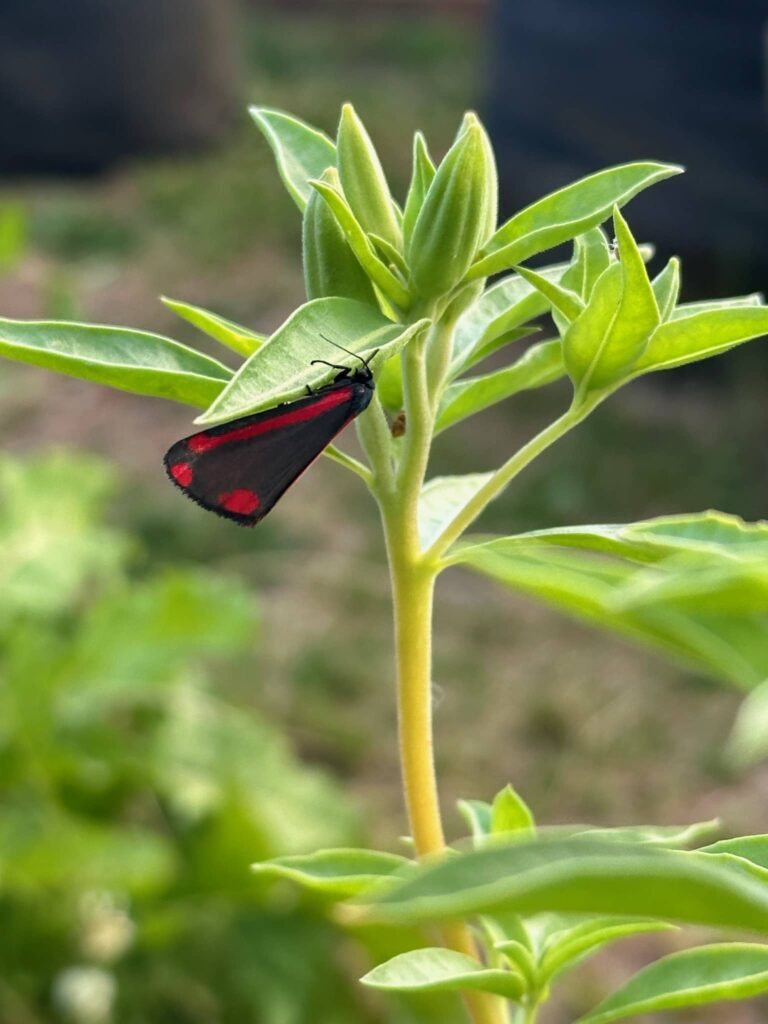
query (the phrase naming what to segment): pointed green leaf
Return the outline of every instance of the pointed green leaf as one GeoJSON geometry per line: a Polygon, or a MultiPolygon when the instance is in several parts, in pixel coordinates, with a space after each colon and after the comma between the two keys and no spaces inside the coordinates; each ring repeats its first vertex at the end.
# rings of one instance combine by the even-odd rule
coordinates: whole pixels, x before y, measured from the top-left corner
{"type": "Polygon", "coordinates": [[[421,132],[416,132],[414,136],[413,153],[413,167],[411,180],[405,204],[402,228],[406,247],[409,245],[413,230],[427,192],[435,174],[435,166],[430,157],[425,139],[421,132]]]}
{"type": "Polygon", "coordinates": [[[491,832],[492,812],[491,805],[486,802],[477,800],[457,800],[457,807],[459,811],[470,830],[470,834],[476,842],[484,840],[491,832]]]}
{"type": "Polygon", "coordinates": [[[513,365],[482,376],[463,378],[448,385],[441,397],[435,429],[438,433],[468,417],[522,391],[540,387],[559,379],[565,374],[561,342],[556,339],[532,345],[513,365]]]}
{"type": "Polygon", "coordinates": [[[377,154],[367,131],[351,104],[345,103],[342,108],[337,137],[338,170],[343,192],[353,213],[365,232],[377,234],[396,247],[402,245],[402,235],[387,182],[377,154]]]}
{"type": "Polygon", "coordinates": [[[421,992],[478,990],[497,994],[511,1000],[518,1000],[525,990],[524,982],[518,974],[507,971],[485,968],[481,963],[466,955],[443,948],[426,948],[403,953],[373,969],[361,979],[361,983],[374,988],[399,992],[421,992]]]}
{"type": "Polygon", "coordinates": [[[326,135],[293,116],[277,110],[253,106],[248,110],[273,151],[281,178],[300,210],[304,210],[311,194],[309,180],[321,177],[327,167],[336,165],[336,147],[326,135]]]}
{"type": "Polygon", "coordinates": [[[433,478],[424,485],[420,494],[418,512],[420,541],[423,550],[428,549],[441,532],[489,480],[492,474],[488,473],[478,473],[459,476],[453,476],[433,478]]]}
{"type": "Polygon", "coordinates": [[[768,306],[730,306],[700,311],[662,323],[653,334],[645,350],[633,367],[633,376],[672,368],[720,354],[736,346],[768,334],[768,306]]]}
{"type": "Polygon", "coordinates": [[[252,870],[260,876],[273,879],[283,878],[294,882],[305,888],[334,896],[340,899],[359,894],[396,872],[407,868],[412,862],[402,856],[364,849],[340,848],[317,851],[311,854],[282,857],[252,865],[252,870]]]}
{"type": "Polygon", "coordinates": [[[161,300],[164,305],[193,326],[241,355],[248,356],[264,343],[266,336],[255,332],[203,308],[163,296],[161,300]]]}
{"type": "Polygon", "coordinates": [[[768,991],[768,946],[743,943],[721,943],[670,954],[643,969],[589,1013],[579,1019],[578,1024],[604,1024],[640,1015],[675,1009],[750,998],[768,991]]]}
{"type": "Polygon", "coordinates": [[[526,267],[518,266],[514,270],[525,279],[542,294],[556,311],[560,313],[568,324],[577,318],[584,309],[584,303],[576,293],[526,267]]]}
{"type": "Polygon", "coordinates": [[[608,828],[592,827],[574,834],[620,842],[634,842],[653,845],[673,849],[682,849],[687,848],[718,831],[722,827],[719,818],[705,821],[682,826],[650,826],[644,825],[608,828]]]}
{"type": "Polygon", "coordinates": [[[645,919],[610,917],[589,920],[554,934],[548,941],[540,968],[542,981],[546,983],[564,970],[580,964],[589,955],[593,955],[610,943],[639,934],[668,930],[674,930],[674,926],[664,922],[645,919]]]}
{"type": "Polygon", "coordinates": [[[270,338],[240,369],[218,398],[197,422],[218,423],[277,405],[305,394],[307,386],[316,388],[328,382],[330,370],[324,365],[312,365],[312,360],[324,359],[332,353],[330,361],[353,368],[356,364],[354,358],[333,348],[323,339],[323,335],[352,352],[368,358],[377,352],[370,365],[374,370],[397,353],[414,335],[424,329],[428,321],[421,321],[406,328],[390,321],[373,308],[350,299],[326,298],[311,301],[298,308],[270,338]]]}
{"type": "Polygon", "coordinates": [[[345,198],[337,189],[323,181],[313,180],[309,184],[318,191],[330,208],[344,234],[354,254],[369,277],[393,303],[403,309],[407,309],[411,300],[409,292],[396,276],[377,255],[373,245],[354,215],[345,198]]]}
{"type": "MultiPolygon", "coordinates": [[[[357,300],[378,308],[378,304],[373,286],[367,274],[354,254],[344,233],[328,204],[315,189],[311,195],[304,211],[302,236],[303,260],[305,287],[308,299],[312,299],[337,296],[357,300]]],[[[339,187],[339,177],[335,168],[328,168],[321,179],[331,187],[339,187]]]]}
{"type": "Polygon", "coordinates": [[[597,226],[576,237],[574,244],[574,258],[562,281],[563,286],[575,291],[586,303],[597,280],[611,263],[611,252],[609,243],[605,233],[601,227],[597,226]]]}
{"type": "Polygon", "coordinates": [[[755,292],[740,296],[717,300],[706,300],[681,304],[672,311],[671,319],[678,319],[690,316],[696,313],[733,308],[760,306],[765,306],[765,298],[762,292],[755,292]]]}
{"type": "Polygon", "coordinates": [[[480,257],[469,272],[472,277],[481,277],[500,272],[527,259],[531,256],[569,240],[606,220],[615,206],[622,206],[643,189],[659,181],[682,172],[680,167],[651,162],[622,165],[604,170],[580,180],[539,200],[515,215],[501,227],[484,247],[480,257]]]}
{"type": "Polygon", "coordinates": [[[385,239],[373,233],[369,233],[369,238],[380,257],[388,263],[393,268],[405,277],[407,274],[407,266],[401,253],[389,242],[385,239]]]}
{"type": "Polygon", "coordinates": [[[18,321],[0,318],[0,356],[135,393],[170,399],[200,407],[213,401],[233,374],[222,364],[179,343],[156,334],[117,327],[53,321],[18,321]]]}
{"type": "Polygon", "coordinates": [[[739,857],[768,870],[768,835],[750,835],[718,841],[702,848],[698,851],[704,853],[723,854],[739,857]]]}
{"type": "Polygon", "coordinates": [[[706,854],[664,850],[652,846],[577,839],[520,839],[507,846],[490,846],[415,867],[407,877],[376,893],[366,910],[370,919],[390,923],[421,923],[503,911],[527,914],[546,912],[650,916],[675,921],[768,932],[768,873],[756,867],[740,868],[733,858],[719,858],[706,854]]]}
{"type": "Polygon", "coordinates": [[[530,833],[535,832],[535,823],[533,815],[529,807],[512,786],[508,784],[495,796],[492,807],[491,833],[495,835],[509,833],[530,833]]]}
{"type": "Polygon", "coordinates": [[[680,289],[680,260],[676,257],[672,257],[662,271],[651,282],[658,306],[662,322],[668,320],[672,315],[676,305],[680,289]]]}

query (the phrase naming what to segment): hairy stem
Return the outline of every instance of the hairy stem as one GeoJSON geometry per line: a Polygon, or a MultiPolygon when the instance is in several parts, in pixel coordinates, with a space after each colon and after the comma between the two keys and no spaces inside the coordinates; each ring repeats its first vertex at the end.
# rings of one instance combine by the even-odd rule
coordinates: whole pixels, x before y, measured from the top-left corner
{"type": "MultiPolygon", "coordinates": [[[[433,430],[433,403],[427,386],[425,338],[414,340],[403,353],[403,385],[407,425],[402,458],[392,491],[374,488],[380,503],[385,532],[393,595],[397,676],[397,697],[401,772],[406,806],[417,857],[439,854],[445,847],[434,761],[432,717],[432,612],[435,572],[423,561],[418,534],[418,500],[425,476],[433,430]]],[[[502,1024],[506,1020],[503,1000],[485,993],[466,993],[464,1003],[472,1024],[502,1024]]],[[[452,949],[477,958],[477,949],[468,926],[457,923],[443,929],[443,942],[452,949]]],[[[447,345],[451,338],[442,338],[447,345]]]]}

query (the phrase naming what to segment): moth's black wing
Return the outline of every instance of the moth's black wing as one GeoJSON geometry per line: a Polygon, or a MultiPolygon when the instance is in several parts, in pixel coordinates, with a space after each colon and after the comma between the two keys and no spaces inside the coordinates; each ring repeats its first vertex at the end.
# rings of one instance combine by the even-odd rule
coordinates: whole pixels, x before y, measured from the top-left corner
{"type": "Polygon", "coordinates": [[[192,435],[179,441],[170,448],[164,459],[169,478],[186,494],[203,507],[243,525],[254,525],[262,519],[291,485],[322,452],[338,433],[369,404],[373,393],[372,382],[351,379],[332,384],[302,399],[192,435]]]}

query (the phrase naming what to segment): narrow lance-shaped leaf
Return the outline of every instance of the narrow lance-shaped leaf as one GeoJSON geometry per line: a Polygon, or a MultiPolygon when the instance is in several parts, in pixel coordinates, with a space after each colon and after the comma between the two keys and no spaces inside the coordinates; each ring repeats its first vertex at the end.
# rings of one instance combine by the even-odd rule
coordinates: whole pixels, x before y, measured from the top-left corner
{"type": "Polygon", "coordinates": [[[488,276],[520,263],[533,255],[566,241],[606,220],[614,206],[622,206],[643,189],[659,181],[681,172],[682,168],[661,163],[648,162],[622,165],[593,174],[545,197],[516,214],[500,228],[486,245],[470,272],[471,277],[488,276]]]}
{"type": "Polygon", "coordinates": [[[420,321],[406,328],[390,321],[372,307],[349,299],[331,297],[312,301],[301,306],[241,368],[217,400],[197,422],[218,423],[277,405],[305,394],[307,387],[316,388],[328,382],[334,371],[311,361],[330,357],[329,361],[355,369],[357,361],[354,357],[334,349],[323,337],[327,337],[350,351],[368,358],[373,370],[392,357],[429,322],[420,321]]]}
{"type": "Polygon", "coordinates": [[[261,877],[288,879],[305,888],[342,898],[359,894],[396,872],[408,867],[412,862],[404,857],[383,852],[364,849],[340,848],[317,851],[311,854],[282,857],[252,865],[252,870],[261,877]]]}
{"type": "Polygon", "coordinates": [[[357,220],[343,195],[334,187],[323,181],[313,180],[310,184],[325,200],[344,233],[354,254],[369,277],[395,305],[407,310],[411,300],[409,292],[396,276],[377,255],[371,242],[357,220]]]}
{"type": "Polygon", "coordinates": [[[425,948],[401,954],[373,969],[360,980],[363,984],[374,988],[399,992],[420,992],[480,990],[500,995],[511,1000],[518,1000],[525,990],[523,979],[515,972],[486,968],[480,963],[467,955],[442,948],[425,948]]]}
{"type": "Polygon", "coordinates": [[[691,315],[670,320],[660,325],[653,334],[645,350],[633,367],[633,376],[672,368],[720,354],[736,346],[768,334],[768,306],[751,306],[735,307],[731,306],[695,312],[691,315]]]}
{"type": "Polygon", "coordinates": [[[336,147],[326,135],[297,118],[280,111],[254,106],[248,110],[273,151],[281,178],[300,210],[304,210],[311,194],[310,179],[319,178],[327,167],[336,165],[336,147]]]}
{"type": "Polygon", "coordinates": [[[546,385],[563,377],[565,373],[561,342],[556,339],[538,343],[532,346],[512,365],[486,375],[464,378],[453,382],[444,390],[440,403],[435,430],[439,433],[458,422],[518,393],[546,385]]]}
{"type": "Polygon", "coordinates": [[[674,953],[647,966],[585,1016],[580,1018],[578,1024],[604,1024],[641,1015],[675,1009],[750,998],[768,991],[768,946],[743,943],[721,943],[674,953]]]}
{"type": "Polygon", "coordinates": [[[366,909],[370,919],[394,924],[421,923],[503,911],[524,914],[550,912],[653,917],[713,926],[747,929],[768,933],[768,873],[756,867],[734,867],[735,859],[634,845],[574,838],[522,840],[502,847],[490,846],[417,867],[406,878],[375,892],[366,909]]]}
{"type": "MultiPolygon", "coordinates": [[[[328,204],[315,189],[310,197],[304,212],[302,237],[305,286],[308,300],[335,296],[357,300],[378,308],[375,292],[370,280],[351,248],[343,231],[328,204]]],[[[327,168],[321,180],[332,187],[339,188],[339,178],[335,168],[327,168]]]]}
{"type": "Polygon", "coordinates": [[[413,167],[411,180],[405,203],[402,227],[406,248],[409,246],[411,235],[426,194],[435,174],[435,167],[430,157],[425,139],[421,132],[416,132],[414,136],[413,153],[413,167]]]}
{"type": "Polygon", "coordinates": [[[266,336],[262,335],[201,307],[165,297],[160,297],[163,304],[183,319],[203,332],[239,354],[249,356],[266,340],[266,336]]]}
{"type": "Polygon", "coordinates": [[[677,302],[680,289],[680,260],[676,257],[672,257],[662,271],[653,279],[652,284],[653,289],[659,309],[661,321],[665,321],[670,318],[677,302]]]}
{"type": "Polygon", "coordinates": [[[549,939],[540,967],[542,983],[547,983],[556,975],[583,962],[587,956],[596,953],[610,943],[639,934],[669,930],[674,930],[674,926],[662,921],[645,920],[633,918],[608,917],[587,920],[554,935],[549,939]]]}
{"type": "Polygon", "coordinates": [[[342,108],[337,138],[338,170],[342,189],[352,211],[365,232],[377,234],[396,247],[402,245],[402,235],[387,182],[377,154],[366,129],[351,104],[345,103],[342,108]]]}
{"type": "Polygon", "coordinates": [[[670,319],[676,319],[685,318],[697,313],[715,310],[746,307],[765,306],[765,298],[762,292],[754,292],[743,295],[716,300],[705,300],[680,304],[673,310],[670,319]]]}
{"type": "Polygon", "coordinates": [[[595,283],[611,262],[610,247],[605,232],[598,226],[576,237],[574,244],[574,259],[562,279],[563,286],[575,291],[584,301],[588,300],[595,283]]]}
{"type": "Polygon", "coordinates": [[[170,399],[200,407],[213,401],[231,377],[231,371],[221,363],[181,344],[156,334],[116,327],[63,322],[19,321],[0,319],[0,353],[9,359],[46,368],[134,393],[170,399]]]}
{"type": "Polygon", "coordinates": [[[558,283],[525,267],[515,267],[515,270],[547,299],[555,311],[559,312],[566,322],[570,323],[578,317],[585,307],[583,302],[579,295],[558,283]]]}

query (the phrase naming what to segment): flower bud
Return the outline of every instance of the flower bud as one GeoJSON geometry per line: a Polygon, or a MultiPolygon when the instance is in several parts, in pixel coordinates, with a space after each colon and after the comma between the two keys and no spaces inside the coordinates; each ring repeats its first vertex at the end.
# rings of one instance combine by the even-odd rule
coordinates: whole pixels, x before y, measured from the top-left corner
{"type": "Polygon", "coordinates": [[[473,114],[467,114],[463,129],[441,163],[429,187],[414,227],[407,255],[412,289],[423,298],[434,299],[448,294],[464,278],[480,247],[489,235],[491,219],[495,219],[496,191],[496,174],[489,142],[481,124],[473,114]]]}
{"type": "Polygon", "coordinates": [[[343,105],[337,139],[337,164],[344,194],[356,218],[366,232],[378,235],[399,249],[403,243],[399,221],[380,161],[366,129],[351,104],[343,105]]]}
{"type": "MultiPolygon", "coordinates": [[[[313,190],[306,206],[303,222],[303,257],[305,286],[308,299],[336,296],[360,300],[370,305],[377,305],[376,299],[372,284],[349,245],[344,233],[326,202],[318,192],[313,190]]],[[[327,168],[321,180],[335,187],[339,186],[339,178],[335,168],[327,168]]]]}

